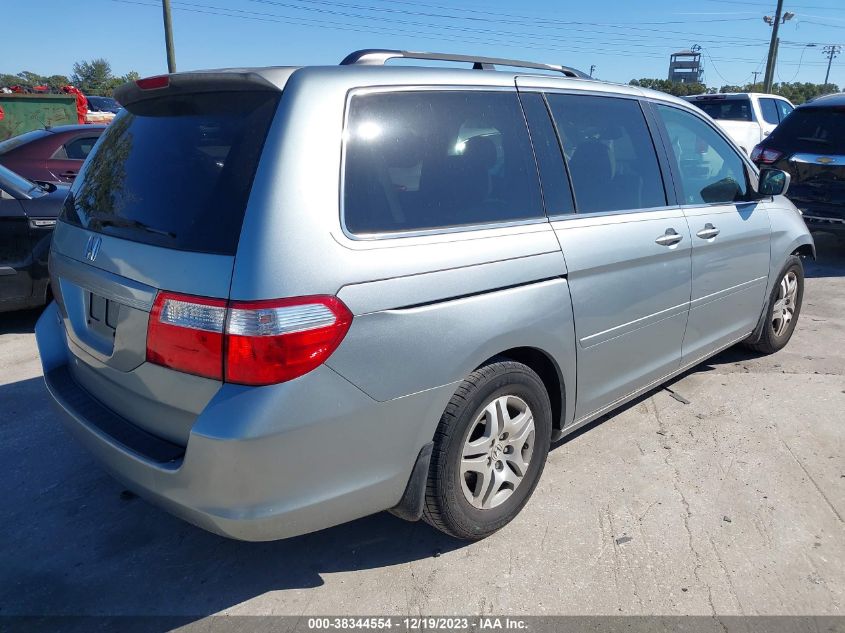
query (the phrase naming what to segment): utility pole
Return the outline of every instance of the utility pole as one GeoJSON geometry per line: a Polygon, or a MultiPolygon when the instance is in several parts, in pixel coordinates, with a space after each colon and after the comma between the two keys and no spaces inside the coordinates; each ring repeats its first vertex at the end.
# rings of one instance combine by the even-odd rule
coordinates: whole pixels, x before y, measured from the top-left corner
{"type": "Polygon", "coordinates": [[[779,27],[781,22],[781,18],[783,7],[783,0],[778,0],[776,11],[773,21],[770,22],[771,18],[767,16],[763,19],[772,26],[772,33],[770,43],[764,80],[764,92],[769,93],[772,85],[774,72],[776,51],[779,27]]]}
{"type": "Polygon", "coordinates": [[[837,45],[828,45],[823,48],[823,54],[827,55],[828,59],[827,71],[826,74],[824,84],[827,84],[829,81],[829,76],[833,59],[838,56],[838,55],[841,50],[841,46],[837,45]]]}
{"type": "Polygon", "coordinates": [[[768,87],[764,92],[771,93],[774,81],[774,77],[776,70],[777,59],[779,54],[779,50],[780,38],[778,37],[775,42],[774,55],[772,59],[772,69],[768,87]]]}
{"type": "Polygon", "coordinates": [[[173,43],[172,24],[171,7],[170,0],[162,0],[163,15],[168,72],[172,73],[176,72],[175,51],[173,43]]]}
{"type": "Polygon", "coordinates": [[[752,86],[757,84],[757,77],[760,73],[761,75],[761,71],[753,71],[753,75],[754,77],[752,86]]]}

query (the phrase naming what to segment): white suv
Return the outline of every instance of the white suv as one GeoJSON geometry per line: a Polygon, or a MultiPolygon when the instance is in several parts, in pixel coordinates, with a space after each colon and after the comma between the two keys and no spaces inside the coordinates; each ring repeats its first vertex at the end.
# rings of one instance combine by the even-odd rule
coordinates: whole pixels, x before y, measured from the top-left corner
{"type": "Polygon", "coordinates": [[[783,119],[794,110],[794,105],[787,99],[778,95],[754,93],[726,93],[724,94],[708,94],[683,97],[705,112],[748,154],[759,143],[772,132],[783,119]]]}

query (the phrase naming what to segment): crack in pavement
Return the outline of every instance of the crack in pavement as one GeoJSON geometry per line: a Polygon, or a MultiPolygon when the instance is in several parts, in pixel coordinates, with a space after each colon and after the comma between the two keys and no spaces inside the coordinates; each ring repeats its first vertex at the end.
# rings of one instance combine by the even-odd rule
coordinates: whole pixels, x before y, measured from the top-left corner
{"type": "MultiPolygon", "coordinates": [[[[713,598],[712,589],[709,584],[702,581],[699,572],[703,565],[701,553],[697,549],[694,544],[694,538],[691,532],[690,525],[690,519],[692,515],[688,501],[685,495],[679,485],[680,473],[678,469],[674,464],[670,462],[670,453],[668,450],[664,455],[664,463],[672,472],[672,480],[673,488],[680,499],[684,509],[684,513],[682,518],[685,531],[686,531],[689,550],[694,555],[695,563],[692,572],[697,583],[704,586],[707,591],[707,599],[713,618],[717,616],[713,598]]],[[[662,421],[653,395],[649,400],[651,401],[656,421],[660,430],[664,430],[662,421]]],[[[723,628],[725,625],[720,622],[723,628]]]]}
{"type": "Polygon", "coordinates": [[[829,508],[841,523],[845,523],[842,516],[818,484],[815,479],[796,456],[789,445],[786,442],[778,432],[778,438],[787,450],[793,459],[806,475],[819,494],[824,500],[829,508]]]}

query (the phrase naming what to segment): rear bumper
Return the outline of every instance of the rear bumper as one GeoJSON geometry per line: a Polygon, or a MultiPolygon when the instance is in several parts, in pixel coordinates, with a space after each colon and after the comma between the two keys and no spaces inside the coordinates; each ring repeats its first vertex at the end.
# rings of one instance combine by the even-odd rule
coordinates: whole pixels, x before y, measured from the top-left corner
{"type": "Polygon", "coordinates": [[[809,210],[803,218],[808,228],[813,231],[822,231],[836,233],[841,233],[845,234],[845,219],[836,218],[814,215],[809,210]]]}
{"type": "Polygon", "coordinates": [[[55,304],[47,308],[35,328],[47,386],[65,427],[125,486],[174,514],[209,531],[237,539],[257,541],[284,538],[321,529],[390,508],[399,502],[421,447],[432,438],[438,419],[454,389],[449,385],[379,404],[325,365],[296,380],[264,388],[224,385],[196,420],[185,448],[149,435],[105,408],[74,382],[67,368],[68,350],[55,304]]]}
{"type": "Polygon", "coordinates": [[[812,201],[806,201],[799,199],[790,199],[801,212],[808,229],[815,230],[833,232],[845,232],[845,204],[829,204],[812,201]]]}

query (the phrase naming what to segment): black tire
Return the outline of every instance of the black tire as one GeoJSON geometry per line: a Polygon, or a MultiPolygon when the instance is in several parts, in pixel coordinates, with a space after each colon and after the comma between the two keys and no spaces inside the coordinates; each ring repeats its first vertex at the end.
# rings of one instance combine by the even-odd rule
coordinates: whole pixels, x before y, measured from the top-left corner
{"type": "MultiPolygon", "coordinates": [[[[549,396],[542,381],[536,373],[525,365],[506,359],[499,359],[477,369],[462,382],[444,411],[434,437],[434,445],[428,477],[423,518],[434,527],[456,538],[468,540],[479,540],[500,529],[514,518],[528,501],[541,476],[549,450],[552,427],[552,416],[549,396]],[[534,419],[533,449],[522,479],[500,505],[486,509],[474,507],[466,497],[462,487],[460,471],[464,445],[485,407],[503,396],[514,396],[529,407],[534,419]]],[[[496,450],[494,441],[490,451],[496,450]]]]}
{"type": "Polygon", "coordinates": [[[788,343],[795,329],[800,313],[803,299],[804,283],[804,273],[802,261],[798,256],[790,255],[779,275],[770,295],[766,310],[766,321],[764,325],[762,334],[758,342],[744,344],[749,348],[762,354],[771,354],[780,350],[788,343]],[[774,312],[781,288],[781,281],[791,273],[795,273],[797,281],[797,290],[795,295],[793,313],[788,326],[782,332],[778,333],[774,325],[774,312]]]}

